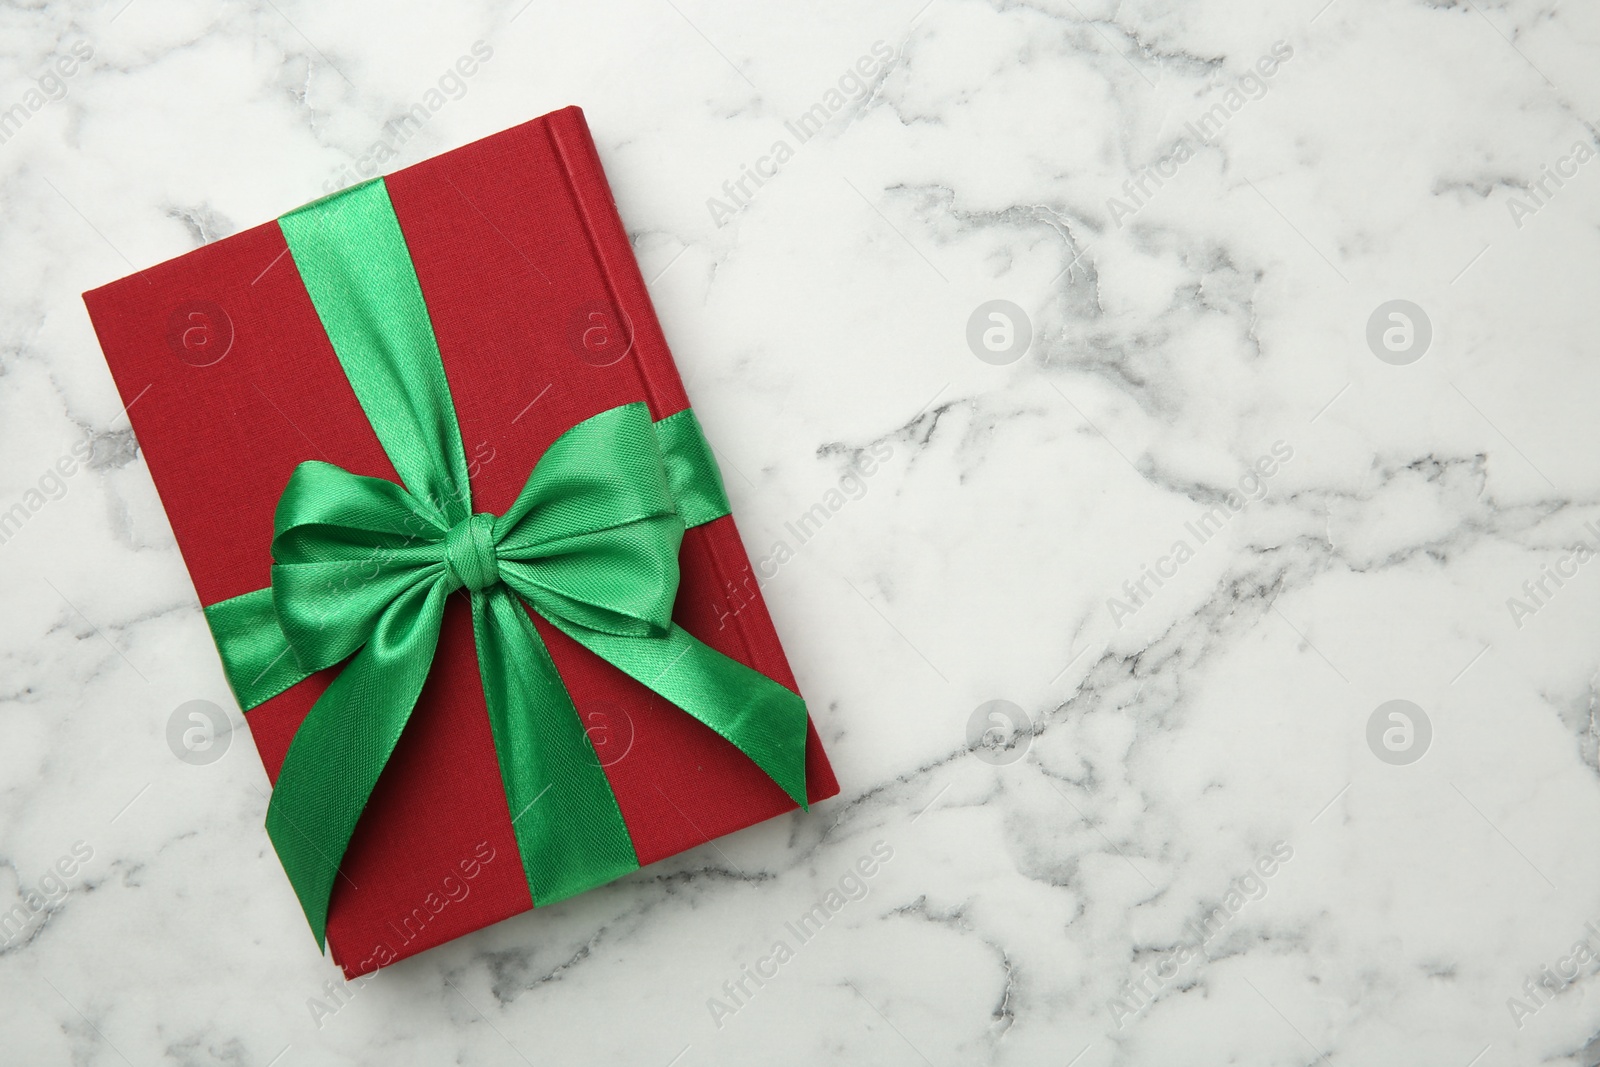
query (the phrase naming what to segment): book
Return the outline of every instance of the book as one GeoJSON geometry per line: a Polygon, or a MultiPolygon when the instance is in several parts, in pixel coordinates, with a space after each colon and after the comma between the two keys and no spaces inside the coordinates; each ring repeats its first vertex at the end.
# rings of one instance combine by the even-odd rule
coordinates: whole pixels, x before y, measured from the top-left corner
{"type": "MultiPolygon", "coordinates": [[[[467,455],[473,510],[500,514],[511,504],[538,458],[566,429],[608,408],[643,400],[658,420],[689,407],[581,110],[571,106],[391,174],[384,179],[432,321],[467,455]]],[[[278,223],[269,221],[83,295],[202,607],[269,586],[274,507],[296,465],[319,458],[361,475],[399,481],[333,351],[278,223]]],[[[532,908],[488,724],[466,593],[451,595],[429,681],[351,839],[328,907],[327,937],[334,958],[351,978],[532,908]]],[[[642,867],[795,808],[794,801],[732,744],[533,615],[606,773],[642,867]]],[[[673,620],[708,646],[799,692],[731,515],[686,530],[673,620]]],[[[296,729],[338,671],[330,667],[249,710],[245,717],[269,778],[275,781],[296,729]]],[[[813,723],[806,739],[807,794],[814,803],[839,790],[813,723]]]]}

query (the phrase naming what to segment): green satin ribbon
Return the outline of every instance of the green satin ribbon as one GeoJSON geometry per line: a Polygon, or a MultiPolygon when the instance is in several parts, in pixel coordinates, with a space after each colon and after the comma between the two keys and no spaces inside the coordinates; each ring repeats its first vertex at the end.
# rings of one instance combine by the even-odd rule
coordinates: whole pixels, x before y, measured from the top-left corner
{"type": "Polygon", "coordinates": [[[205,609],[240,704],[249,709],[323,668],[346,663],[304,719],[288,750],[269,805],[267,828],[320,946],[324,943],[328,902],[351,836],[429,675],[447,596],[465,587],[470,597],[479,667],[508,809],[532,898],[538,906],[563,899],[638,868],[637,856],[604,772],[524,603],[562,632],[728,739],[804,808],[806,708],[798,694],[694,639],[671,621],[683,529],[727,514],[727,501],[698,425],[688,410],[653,424],[643,402],[612,408],[569,428],[540,458],[515,502],[502,516],[473,512],[459,427],[422,292],[381,178],[299,209],[279,220],[297,268],[355,394],[404,484],[355,475],[327,462],[308,461],[295,469],[275,512],[271,585],[205,609]]]}

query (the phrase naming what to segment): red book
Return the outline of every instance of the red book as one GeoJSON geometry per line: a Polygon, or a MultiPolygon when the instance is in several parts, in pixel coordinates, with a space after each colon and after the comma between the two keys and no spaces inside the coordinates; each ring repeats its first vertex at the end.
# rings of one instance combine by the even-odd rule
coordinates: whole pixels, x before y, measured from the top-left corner
{"type": "MultiPolygon", "coordinates": [[[[566,429],[602,411],[643,399],[657,420],[689,405],[579,108],[564,109],[390,175],[385,181],[432,320],[467,453],[474,510],[501,513],[512,503],[537,459],[566,429]]],[[[87,307],[203,606],[269,586],[274,508],[293,469],[304,460],[321,458],[357,474],[399,481],[339,364],[276,222],[266,223],[85,294],[87,307]]],[[[327,934],[335,959],[351,978],[531,908],[491,736],[465,595],[451,597],[428,684],[355,832],[330,903],[327,934]]],[[[589,732],[643,866],[796,807],[779,787],[730,743],[535,616],[534,620],[589,732]]],[[[674,621],[709,646],[798,691],[731,516],[686,531],[674,621]]],[[[336,672],[323,671],[249,711],[246,717],[269,777],[275,780],[296,729],[336,672]]],[[[812,725],[807,739],[807,789],[812,802],[837,794],[838,786],[812,725]]]]}

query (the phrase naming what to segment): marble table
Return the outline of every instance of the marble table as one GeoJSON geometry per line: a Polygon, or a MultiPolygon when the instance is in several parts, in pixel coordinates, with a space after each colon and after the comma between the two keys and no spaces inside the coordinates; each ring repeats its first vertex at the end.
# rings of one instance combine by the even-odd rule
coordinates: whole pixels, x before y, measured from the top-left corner
{"type": "Polygon", "coordinates": [[[1593,293],[1600,287],[1600,8],[1580,3],[1198,0],[754,4],[707,0],[431,4],[113,1],[9,5],[0,17],[0,1021],[0,1062],[35,1065],[635,1064],[1502,1065],[1600,1064],[1600,438],[1593,293]],[[572,102],[584,106],[658,310],[722,469],[764,592],[843,786],[842,795],[347,984],[314,947],[262,827],[269,790],[78,293],[259,222],[358,178],[394,169],[572,102]],[[843,902],[802,939],[790,927],[832,893],[843,902]]]}

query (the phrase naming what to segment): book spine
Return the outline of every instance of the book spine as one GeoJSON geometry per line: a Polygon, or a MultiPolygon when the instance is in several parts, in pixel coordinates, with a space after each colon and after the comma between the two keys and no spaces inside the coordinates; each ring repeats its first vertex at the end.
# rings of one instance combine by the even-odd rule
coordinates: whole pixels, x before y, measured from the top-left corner
{"type": "MultiPolygon", "coordinates": [[[[631,323],[633,341],[632,364],[637,368],[654,417],[661,418],[690,406],[660,326],[581,109],[573,107],[546,116],[546,128],[613,301],[631,323]]],[[[755,584],[747,555],[731,516],[689,531],[684,542],[685,551],[705,551],[717,584],[717,596],[730,599],[720,617],[730,621],[739,645],[738,659],[793,689],[798,690],[765,604],[755,584]]]]}
{"type": "Polygon", "coordinates": [[[603,171],[590,133],[581,111],[573,106],[545,117],[554,155],[567,179],[568,191],[584,224],[585,233],[605,281],[610,301],[628,318],[632,340],[632,365],[639,372],[654,418],[661,419],[690,406],[649,298],[647,289],[603,171]]]}

